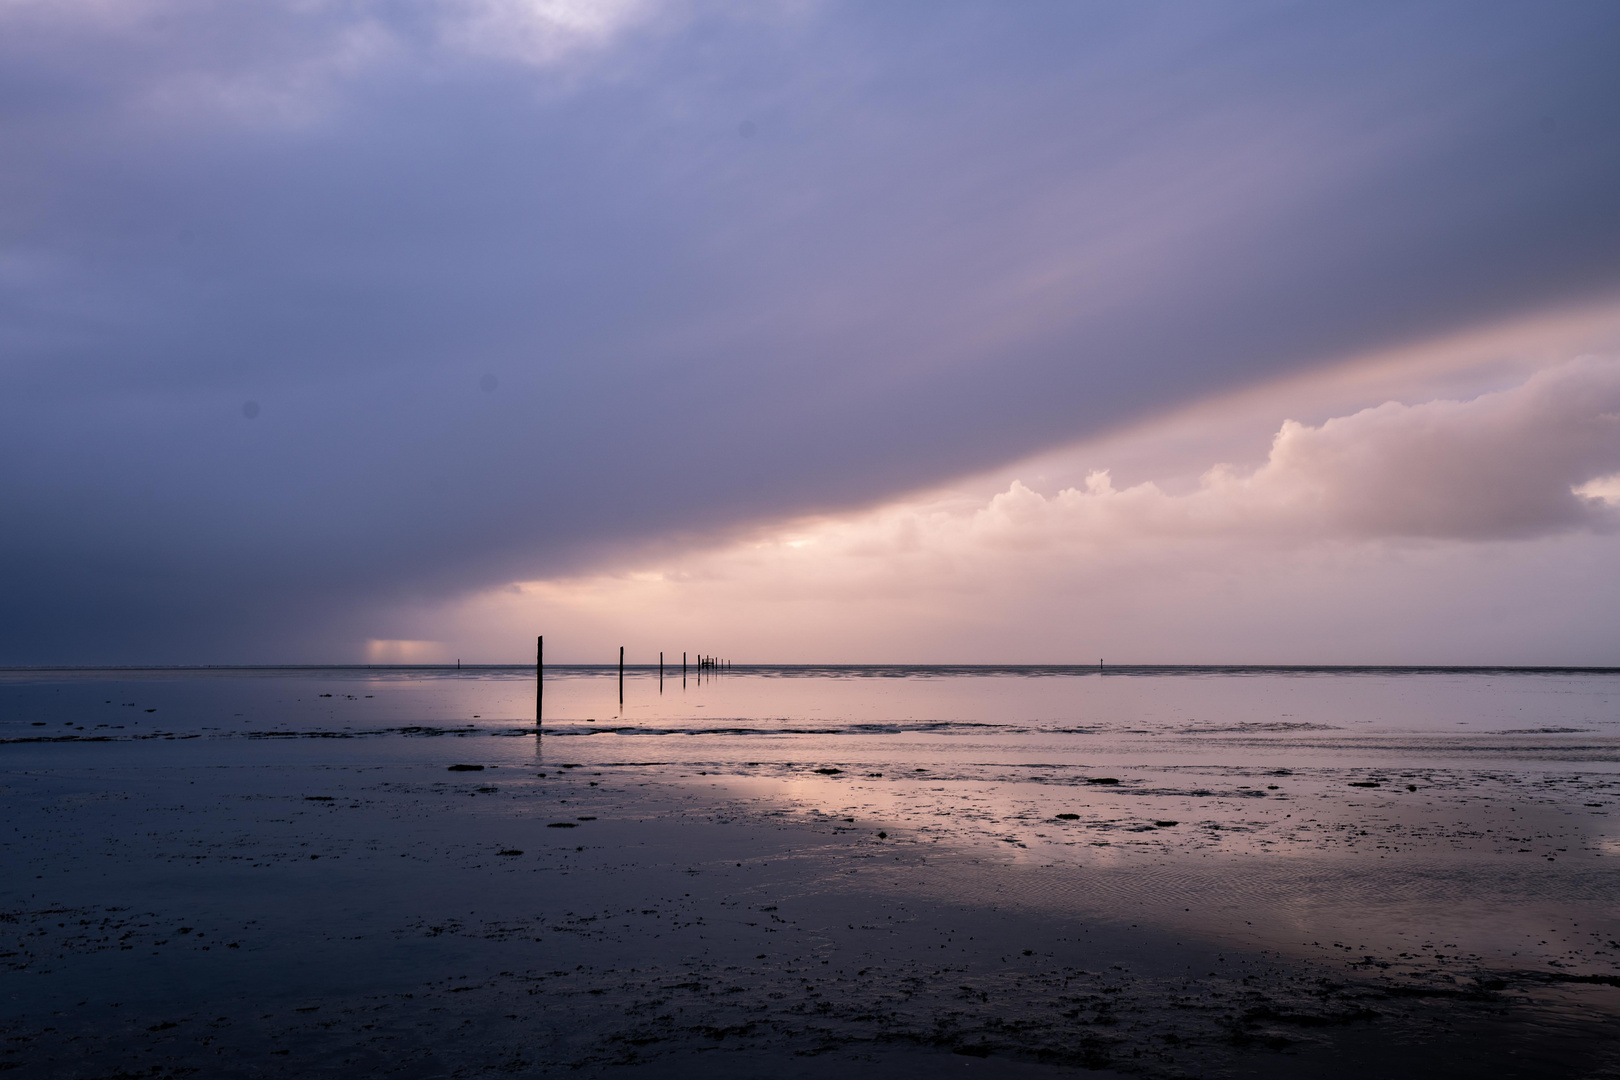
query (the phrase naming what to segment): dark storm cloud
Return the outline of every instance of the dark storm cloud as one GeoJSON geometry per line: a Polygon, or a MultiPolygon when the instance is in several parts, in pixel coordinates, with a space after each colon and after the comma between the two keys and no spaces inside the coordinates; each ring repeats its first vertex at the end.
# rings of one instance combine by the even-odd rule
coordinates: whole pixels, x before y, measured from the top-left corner
{"type": "Polygon", "coordinates": [[[785,10],[604,7],[585,25],[565,6],[511,2],[387,4],[0,3],[0,500],[1,661],[312,659],[378,631],[366,622],[373,607],[579,567],[626,545],[677,543],[774,514],[860,503],[1059,443],[1197,396],[1360,350],[1603,293],[1620,284],[1620,13],[1610,4],[791,6],[785,10]]]}

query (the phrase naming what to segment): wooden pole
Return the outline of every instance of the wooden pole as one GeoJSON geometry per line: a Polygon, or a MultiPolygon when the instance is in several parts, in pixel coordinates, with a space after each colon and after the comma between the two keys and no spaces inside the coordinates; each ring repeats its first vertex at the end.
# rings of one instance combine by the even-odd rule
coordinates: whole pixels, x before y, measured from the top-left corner
{"type": "Polygon", "coordinates": [[[623,690],[624,676],[624,647],[621,646],[619,652],[619,673],[618,677],[619,685],[619,700],[622,707],[624,694],[623,690]]]}
{"type": "Polygon", "coordinates": [[[538,636],[537,641],[536,682],[536,721],[537,731],[541,728],[543,716],[543,636],[538,636]]]}

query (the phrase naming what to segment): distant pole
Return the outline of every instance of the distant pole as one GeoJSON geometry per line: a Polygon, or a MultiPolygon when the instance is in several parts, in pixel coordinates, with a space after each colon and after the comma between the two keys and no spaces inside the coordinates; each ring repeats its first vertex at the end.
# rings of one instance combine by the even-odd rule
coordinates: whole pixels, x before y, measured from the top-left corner
{"type": "Polygon", "coordinates": [[[624,646],[621,645],[619,659],[619,673],[618,677],[619,683],[619,700],[622,707],[624,694],[623,690],[624,676],[624,646]]]}
{"type": "Polygon", "coordinates": [[[543,713],[543,636],[538,636],[537,641],[536,682],[536,721],[537,731],[541,728],[543,713]]]}
{"type": "Polygon", "coordinates": [[[659,659],[659,685],[660,693],[662,692],[664,676],[664,653],[660,650],[659,659]]]}
{"type": "Polygon", "coordinates": [[[1099,662],[1099,674],[1102,674],[1103,670],[1103,661],[1100,657],[1099,662]]]}
{"type": "Polygon", "coordinates": [[[687,659],[687,653],[683,651],[682,669],[683,681],[686,677],[688,664],[687,659]]]}

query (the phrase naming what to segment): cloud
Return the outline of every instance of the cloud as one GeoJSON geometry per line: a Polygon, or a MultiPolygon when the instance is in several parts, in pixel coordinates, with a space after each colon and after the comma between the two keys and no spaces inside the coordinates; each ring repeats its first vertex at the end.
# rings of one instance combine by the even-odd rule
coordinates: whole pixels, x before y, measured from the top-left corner
{"type": "Polygon", "coordinates": [[[206,123],[217,120],[268,128],[298,128],[338,122],[356,88],[391,78],[403,64],[453,79],[455,70],[495,60],[518,63],[537,77],[578,76],[609,52],[620,35],[652,25],[678,26],[693,14],[690,6],[633,0],[433,0],[407,7],[380,0],[277,0],[249,5],[227,5],[191,0],[0,0],[0,28],[29,52],[28,68],[51,70],[58,81],[93,88],[133,120],[206,123]],[[59,67],[80,64],[91,55],[99,60],[94,77],[75,75],[59,67]]]}
{"type": "Polygon", "coordinates": [[[1524,387],[1465,401],[1438,401],[1412,407],[1392,402],[1315,428],[1289,422],[1277,436],[1269,463],[1246,484],[1252,490],[1275,490],[1294,506],[1309,505],[1328,530],[1363,536],[1411,536],[1466,539],[1519,538],[1571,530],[1612,528],[1617,520],[1602,500],[1576,493],[1580,487],[1620,466],[1620,361],[1592,358],[1534,376],[1524,387]]]}
{"type": "Polygon", "coordinates": [[[450,45],[477,53],[510,58],[541,66],[551,65],[582,50],[603,48],[632,26],[650,21],[661,6],[649,0],[462,0],[443,5],[444,38],[450,45]]]}
{"type": "Polygon", "coordinates": [[[1116,492],[1106,472],[1095,473],[1084,490],[1070,488],[1047,500],[1017,482],[982,511],[974,526],[988,537],[1044,530],[1082,540],[1118,535],[1135,538],[1245,535],[1319,539],[1424,538],[1468,540],[1527,538],[1579,529],[1607,531],[1620,522],[1607,498],[1610,473],[1620,465],[1620,360],[1590,356],[1537,374],[1520,387],[1463,401],[1441,400],[1409,405],[1393,401],[1314,426],[1288,420],[1275,435],[1267,463],[1249,473],[1221,464],[1209,470],[1194,494],[1167,495],[1151,482],[1116,492]]]}
{"type": "MultiPolygon", "coordinates": [[[[13,617],[0,626],[0,660],[314,659],[366,639],[444,640],[437,632],[374,626],[387,609],[625,563],[625,552],[699,547],[766,523],[881,503],[1239,389],[1432,336],[1613,296],[1620,231],[1620,82],[1612,5],[1379,5],[1304,8],[787,4],[332,3],[228,4],[186,0],[11,3],[0,12],[0,374],[0,586],[13,617]]],[[[1510,528],[1484,509],[1478,529],[1510,528]]]]}
{"type": "MultiPolygon", "coordinates": [[[[1240,541],[1265,546],[1420,539],[1459,541],[1526,539],[1574,531],[1609,532],[1620,522],[1609,496],[1620,461],[1620,359],[1586,357],[1534,374],[1523,385],[1462,401],[1438,400],[1415,404],[1387,403],[1313,426],[1286,420],[1275,436],[1266,462],[1249,471],[1222,464],[1209,468],[1194,491],[1172,495],[1151,480],[1116,491],[1107,469],[1092,471],[1085,485],[1042,495],[1018,480],[980,506],[953,495],[903,501],[860,516],[800,523],[751,545],[784,561],[872,563],[921,563],[932,570],[971,561],[998,562],[1024,554],[1135,549],[1148,542],[1240,541]]],[[[745,549],[729,549],[717,559],[749,562],[745,549]]]]}
{"type": "Polygon", "coordinates": [[[1582,498],[1604,503],[1611,507],[1620,507],[1620,474],[1596,478],[1574,488],[1574,493],[1582,498]]]}
{"type": "MultiPolygon", "coordinates": [[[[726,545],[610,573],[535,582],[434,613],[428,622],[457,624],[471,649],[500,647],[475,627],[549,626],[573,644],[705,636],[817,659],[983,659],[1047,661],[1085,639],[1082,655],[1103,647],[1158,661],[1390,662],[1391,614],[1446,636],[1443,647],[1419,638],[1406,644],[1430,662],[1557,662],[1550,640],[1584,662],[1601,662],[1614,631],[1590,596],[1534,595],[1523,579],[1556,576],[1612,558],[1620,515],[1620,359],[1585,357],[1538,372],[1518,386],[1466,399],[1384,404],[1316,424],[1282,423],[1265,461],[1249,469],[1218,464],[1189,492],[1171,493],[1150,480],[1117,490],[1105,469],[1094,469],[1084,485],[1042,494],[1017,480],[985,500],[960,492],[929,493],[856,514],[792,521],[726,545]],[[1588,641],[1564,628],[1527,641],[1521,623],[1505,620],[1505,597],[1546,626],[1579,613],[1588,641]],[[1488,615],[1480,626],[1443,631],[1440,614],[1471,608],[1488,615]]],[[[1095,451],[1083,446],[1067,452],[1078,467],[1095,451]]],[[[1139,433],[1144,441],[1175,434],[1161,426],[1139,433]]]]}

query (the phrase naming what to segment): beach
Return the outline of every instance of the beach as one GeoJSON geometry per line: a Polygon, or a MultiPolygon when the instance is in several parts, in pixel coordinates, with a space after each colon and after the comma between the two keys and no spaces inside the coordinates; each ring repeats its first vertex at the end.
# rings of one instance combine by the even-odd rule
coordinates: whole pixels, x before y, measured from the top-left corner
{"type": "Polygon", "coordinates": [[[1620,680],[1603,673],[878,669],[749,669],[702,682],[634,670],[620,707],[611,670],[562,668],[548,681],[545,735],[534,733],[532,670],[10,671],[0,683],[6,826],[0,918],[5,1069],[20,1077],[165,1076],[775,1075],[1192,1076],[1398,1075],[1613,1076],[1620,1067],[1620,814],[1620,680]]]}

